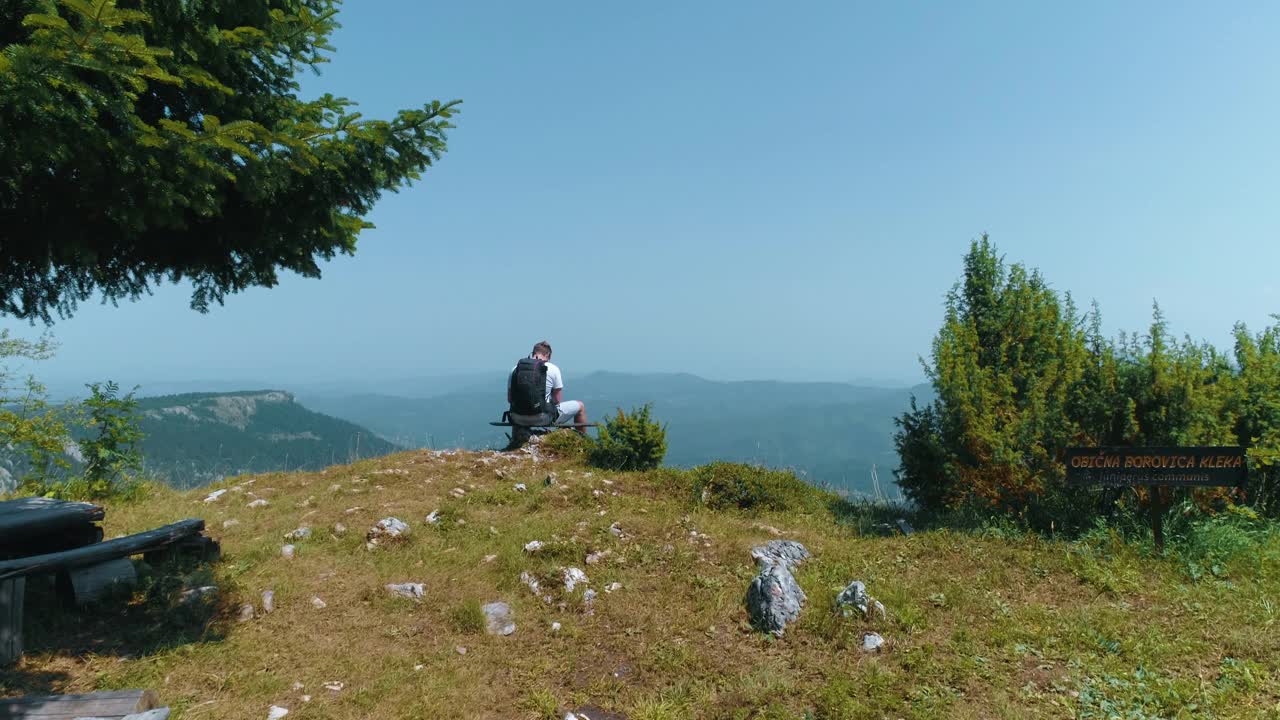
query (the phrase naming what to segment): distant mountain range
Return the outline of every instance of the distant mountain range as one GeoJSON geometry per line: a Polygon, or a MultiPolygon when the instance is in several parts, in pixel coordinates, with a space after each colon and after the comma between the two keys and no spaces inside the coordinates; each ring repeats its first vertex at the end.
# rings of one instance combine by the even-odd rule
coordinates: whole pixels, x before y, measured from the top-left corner
{"type": "MultiPolygon", "coordinates": [[[[892,445],[893,419],[907,408],[911,394],[926,398],[932,392],[928,386],[892,389],[837,383],[807,383],[763,381],[719,382],[685,374],[634,374],[598,372],[567,382],[565,399],[583,399],[593,422],[620,408],[628,409],[652,402],[655,417],[668,425],[668,465],[689,466],[717,460],[744,461],[794,469],[810,480],[852,492],[873,493],[872,467],[878,468],[882,491],[892,495],[892,472],[898,461],[892,445]]],[[[497,374],[483,383],[441,392],[437,385],[431,397],[408,397],[375,393],[331,394],[300,394],[299,403],[368,428],[394,444],[407,447],[499,447],[507,441],[502,429],[489,426],[505,410],[505,374],[497,374]]]]}
{"type": "Polygon", "coordinates": [[[311,470],[398,451],[403,448],[354,423],[312,411],[297,403],[291,393],[280,391],[247,391],[226,393],[195,393],[143,398],[139,400],[144,436],[142,447],[147,471],[182,489],[202,485],[228,475],[283,470],[311,470]]]}
{"type": "MultiPolygon", "coordinates": [[[[228,475],[284,470],[313,470],[409,448],[497,448],[507,443],[504,429],[488,425],[505,410],[505,372],[395,381],[393,394],[363,391],[378,386],[376,379],[357,384],[308,384],[297,396],[280,390],[183,393],[141,398],[143,449],[147,471],[181,488],[198,486],[228,475]]],[[[685,467],[718,460],[749,462],[793,469],[810,481],[853,493],[875,494],[871,469],[878,469],[880,492],[893,497],[892,472],[898,461],[892,445],[893,419],[905,410],[912,394],[931,398],[930,387],[888,388],[848,384],[759,381],[714,381],[687,374],[640,374],[598,372],[568,379],[565,398],[585,400],[592,421],[651,402],[655,418],[667,425],[668,465],[685,467]]],[[[230,383],[208,382],[206,387],[223,389],[230,383]]],[[[196,385],[169,384],[181,389],[196,385]]]]}

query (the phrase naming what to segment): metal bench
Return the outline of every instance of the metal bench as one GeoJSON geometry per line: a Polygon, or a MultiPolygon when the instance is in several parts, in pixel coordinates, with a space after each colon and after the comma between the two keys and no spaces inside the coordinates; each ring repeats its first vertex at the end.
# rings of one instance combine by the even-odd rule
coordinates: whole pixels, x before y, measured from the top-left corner
{"type": "Polygon", "coordinates": [[[500,421],[488,423],[493,426],[513,428],[509,436],[508,450],[515,450],[526,444],[533,435],[539,435],[563,428],[578,428],[599,427],[599,423],[578,423],[556,424],[553,417],[545,413],[537,415],[522,415],[505,410],[500,421]]]}

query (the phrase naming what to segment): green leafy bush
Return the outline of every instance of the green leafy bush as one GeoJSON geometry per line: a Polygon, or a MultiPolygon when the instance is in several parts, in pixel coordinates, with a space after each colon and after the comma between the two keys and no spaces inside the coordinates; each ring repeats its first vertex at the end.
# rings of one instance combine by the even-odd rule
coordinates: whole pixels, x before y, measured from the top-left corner
{"type": "Polygon", "coordinates": [[[84,493],[91,499],[100,499],[127,493],[129,486],[137,482],[137,474],[142,470],[142,457],[139,445],[144,436],[139,427],[140,420],[137,410],[137,403],[132,392],[121,397],[117,383],[109,381],[105,384],[96,383],[89,385],[90,397],[83,401],[86,424],[93,434],[88,438],[79,442],[79,447],[85,458],[86,464],[83,475],[84,493]]]}
{"type": "Polygon", "coordinates": [[[0,492],[15,489],[24,494],[75,499],[131,499],[143,495],[143,486],[137,480],[142,468],[140,420],[132,393],[121,397],[116,383],[89,384],[90,397],[82,401],[59,404],[49,401],[46,387],[32,375],[21,376],[10,363],[16,361],[39,362],[53,357],[56,345],[48,334],[34,341],[9,336],[9,331],[0,329],[0,492]]]}
{"type": "Polygon", "coordinates": [[[789,471],[776,470],[738,463],[717,462],[695,468],[689,472],[693,477],[693,492],[696,503],[715,510],[737,509],[751,511],[784,511],[820,508],[825,493],[804,482],[789,471]]]}
{"type": "Polygon", "coordinates": [[[589,459],[592,465],[603,469],[623,471],[650,470],[659,466],[666,452],[665,426],[651,419],[651,406],[647,404],[627,414],[621,410],[600,429],[599,437],[591,451],[589,459]]]}

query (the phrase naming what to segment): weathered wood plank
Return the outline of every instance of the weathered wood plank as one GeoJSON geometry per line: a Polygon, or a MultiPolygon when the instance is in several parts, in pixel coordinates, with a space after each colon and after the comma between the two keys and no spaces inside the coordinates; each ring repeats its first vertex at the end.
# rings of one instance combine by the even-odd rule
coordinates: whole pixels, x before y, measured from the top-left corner
{"type": "Polygon", "coordinates": [[[89,566],[110,560],[144,553],[200,533],[204,527],[204,521],[200,519],[188,519],[163,527],[129,536],[114,539],[66,551],[0,561],[0,580],[20,575],[89,566]]]}
{"type": "Polygon", "coordinates": [[[19,660],[23,653],[23,627],[25,588],[25,577],[18,577],[7,580],[0,581],[0,667],[7,666],[19,660]]]}
{"type": "Polygon", "coordinates": [[[84,717],[117,718],[158,708],[160,703],[153,690],[124,690],[75,695],[35,696],[0,699],[0,720],[71,720],[84,717]]]}
{"type": "Polygon", "coordinates": [[[47,498],[21,498],[8,501],[0,501],[0,544],[7,544],[39,535],[53,534],[62,531],[88,527],[105,516],[104,508],[87,503],[60,501],[47,498]]]}
{"type": "Polygon", "coordinates": [[[71,501],[42,497],[27,497],[0,501],[0,516],[12,513],[29,511],[35,509],[60,507],[67,508],[77,508],[89,513],[94,521],[101,520],[104,516],[105,510],[100,506],[85,502],[71,501]]]}

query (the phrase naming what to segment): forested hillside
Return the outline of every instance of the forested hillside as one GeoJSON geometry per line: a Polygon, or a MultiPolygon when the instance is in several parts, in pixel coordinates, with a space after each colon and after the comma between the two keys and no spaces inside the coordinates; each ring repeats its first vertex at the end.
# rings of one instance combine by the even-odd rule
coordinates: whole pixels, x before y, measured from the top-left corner
{"type": "Polygon", "coordinates": [[[394,452],[400,448],[357,425],[308,410],[297,403],[291,394],[280,391],[187,394],[140,399],[141,428],[145,435],[142,445],[146,470],[178,488],[190,488],[228,475],[279,470],[312,470],[394,452]]]}

